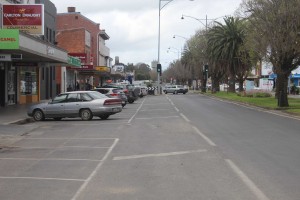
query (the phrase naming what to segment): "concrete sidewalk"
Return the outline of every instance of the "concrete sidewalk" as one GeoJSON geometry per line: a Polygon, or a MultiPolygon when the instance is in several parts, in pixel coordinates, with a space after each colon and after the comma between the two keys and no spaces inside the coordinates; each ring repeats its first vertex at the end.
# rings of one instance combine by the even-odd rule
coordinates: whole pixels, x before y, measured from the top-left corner
{"type": "Polygon", "coordinates": [[[13,105],[5,107],[0,107],[0,124],[5,125],[17,123],[19,122],[20,123],[25,120],[30,118],[31,117],[27,116],[27,108],[31,106],[31,104],[21,105],[17,104],[19,105],[13,105]]]}
{"type": "Polygon", "coordinates": [[[33,120],[31,117],[27,116],[27,108],[32,105],[12,105],[10,106],[4,107],[0,107],[0,148],[6,147],[9,146],[14,143],[33,130],[38,127],[38,124],[32,123],[27,123],[33,120]]]}

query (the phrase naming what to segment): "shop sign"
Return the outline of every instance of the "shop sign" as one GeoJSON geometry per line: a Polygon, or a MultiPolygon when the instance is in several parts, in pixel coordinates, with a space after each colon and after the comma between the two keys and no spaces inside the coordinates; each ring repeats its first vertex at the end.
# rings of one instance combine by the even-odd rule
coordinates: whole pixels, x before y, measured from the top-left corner
{"type": "Polygon", "coordinates": [[[11,54],[0,54],[0,61],[11,61],[11,54]]]}
{"type": "Polygon", "coordinates": [[[96,66],[95,69],[96,71],[105,72],[110,72],[110,68],[105,66],[96,66]]]}
{"type": "Polygon", "coordinates": [[[1,26],[5,29],[16,29],[21,30],[28,33],[28,34],[39,35],[44,35],[44,5],[42,4],[8,4],[2,6],[2,22],[3,26],[1,26]]]}
{"type": "Polygon", "coordinates": [[[80,67],[81,67],[81,60],[78,58],[70,56],[68,56],[68,64],[72,66],[73,67],[77,67],[75,68],[80,67]]]}
{"type": "Polygon", "coordinates": [[[19,49],[19,30],[12,30],[4,29],[0,29],[0,49],[6,49],[4,50],[13,49],[19,49]]]}
{"type": "Polygon", "coordinates": [[[78,58],[81,60],[81,65],[83,65],[87,63],[87,54],[85,53],[70,53],[67,55],[78,58]]]}
{"type": "Polygon", "coordinates": [[[82,67],[77,69],[83,71],[86,70],[94,70],[94,69],[93,65],[82,65],[80,66],[82,67]]]}

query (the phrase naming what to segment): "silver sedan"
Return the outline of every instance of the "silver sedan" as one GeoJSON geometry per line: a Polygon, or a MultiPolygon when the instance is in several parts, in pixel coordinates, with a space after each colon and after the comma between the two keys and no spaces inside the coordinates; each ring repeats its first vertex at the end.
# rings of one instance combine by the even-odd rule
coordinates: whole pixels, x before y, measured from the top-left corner
{"type": "Polygon", "coordinates": [[[72,92],[61,93],[57,96],[51,101],[47,103],[43,103],[34,105],[29,108],[27,112],[28,116],[33,117],[35,121],[41,121],[47,118],[52,118],[56,120],[60,120],[63,118],[70,118],[81,117],[82,120],[92,120],[93,116],[97,116],[103,119],[107,119],[111,115],[118,113],[122,111],[122,101],[118,98],[109,98],[106,96],[95,91],[76,91],[72,92]]]}

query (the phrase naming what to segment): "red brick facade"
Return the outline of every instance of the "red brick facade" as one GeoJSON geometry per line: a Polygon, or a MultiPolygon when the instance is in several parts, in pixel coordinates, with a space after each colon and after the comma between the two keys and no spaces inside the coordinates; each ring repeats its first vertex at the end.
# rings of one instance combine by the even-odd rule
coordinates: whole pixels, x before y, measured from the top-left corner
{"type": "Polygon", "coordinates": [[[88,54],[88,60],[92,55],[93,61],[93,65],[96,66],[98,65],[97,55],[98,53],[98,39],[100,31],[100,24],[96,23],[85,17],[78,12],[67,12],[69,13],[57,14],[57,41],[59,46],[67,50],[71,53],[85,53],[89,50],[88,54]],[[91,34],[91,46],[89,49],[85,44],[85,30],[91,34]]]}

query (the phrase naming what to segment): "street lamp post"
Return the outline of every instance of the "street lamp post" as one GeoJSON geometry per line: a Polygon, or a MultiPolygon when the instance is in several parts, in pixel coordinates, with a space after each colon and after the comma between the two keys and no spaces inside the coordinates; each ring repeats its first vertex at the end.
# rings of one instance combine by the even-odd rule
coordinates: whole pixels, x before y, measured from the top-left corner
{"type": "Polygon", "coordinates": [[[212,19],[207,19],[207,14],[205,19],[200,19],[195,17],[182,14],[181,20],[182,18],[183,20],[185,16],[186,17],[194,19],[198,21],[205,26],[207,32],[207,26],[208,28],[207,21],[210,20],[214,20],[212,19]],[[204,20],[205,20],[205,24],[201,21],[204,20]]]}
{"type": "MultiPolygon", "coordinates": [[[[173,1],[174,0],[158,0],[159,2],[159,14],[158,12],[159,17],[158,38],[158,64],[160,64],[160,35],[161,19],[161,10],[167,5],[173,1]],[[164,6],[163,4],[162,6],[162,2],[165,2],[164,6]]],[[[160,78],[160,74],[159,72],[157,76],[158,84],[158,89],[160,95],[161,93],[160,78]]],[[[191,0],[189,1],[193,1],[195,0],[191,0]]]]}
{"type": "Polygon", "coordinates": [[[188,40],[188,38],[178,35],[173,35],[173,38],[179,37],[184,39],[187,40],[188,40]]]}

